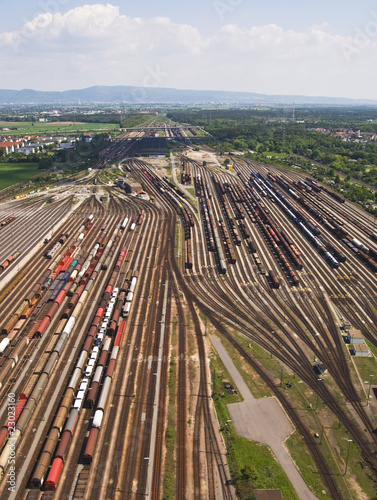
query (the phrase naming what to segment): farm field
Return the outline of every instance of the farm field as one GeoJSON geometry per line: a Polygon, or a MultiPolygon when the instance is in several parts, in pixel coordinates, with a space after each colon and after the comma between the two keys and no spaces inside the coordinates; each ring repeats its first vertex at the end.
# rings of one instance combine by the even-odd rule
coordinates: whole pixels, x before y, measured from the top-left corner
{"type": "Polygon", "coordinates": [[[70,133],[79,132],[89,132],[94,131],[96,132],[113,130],[119,127],[119,124],[97,123],[67,122],[32,123],[30,122],[8,122],[0,121],[0,135],[28,134],[49,133],[59,133],[66,132],[70,133]],[[3,128],[7,128],[12,129],[15,126],[17,130],[4,131],[3,128]]]}
{"type": "Polygon", "coordinates": [[[37,163],[28,163],[0,163],[0,191],[10,186],[29,179],[37,175],[40,171],[37,163]]]}

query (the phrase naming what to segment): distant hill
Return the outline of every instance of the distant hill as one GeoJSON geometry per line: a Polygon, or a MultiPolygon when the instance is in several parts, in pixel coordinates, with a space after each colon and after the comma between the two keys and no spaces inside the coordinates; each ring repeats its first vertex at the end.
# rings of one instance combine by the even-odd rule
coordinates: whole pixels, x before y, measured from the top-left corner
{"type": "Polygon", "coordinates": [[[84,89],[59,92],[53,91],[38,91],[29,89],[17,90],[0,90],[0,104],[43,104],[64,105],[105,103],[148,104],[176,104],[189,105],[196,104],[253,105],[264,104],[271,105],[275,104],[318,105],[377,105],[377,100],[324,97],[315,97],[295,95],[270,95],[247,92],[216,91],[202,90],[184,90],[167,88],[119,86],[95,86],[84,89]]]}

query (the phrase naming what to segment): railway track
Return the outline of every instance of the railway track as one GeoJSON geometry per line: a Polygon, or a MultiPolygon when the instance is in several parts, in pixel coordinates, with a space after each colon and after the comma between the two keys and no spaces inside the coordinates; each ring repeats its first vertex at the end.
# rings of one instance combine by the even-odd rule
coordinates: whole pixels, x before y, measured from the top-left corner
{"type": "MultiPolygon", "coordinates": [[[[119,364],[113,374],[108,403],[109,413],[105,412],[90,466],[82,462],[93,426],[93,411],[87,407],[81,410],[64,466],[64,473],[56,489],[56,498],[68,491],[72,498],[136,498],[147,493],[154,498],[162,497],[167,414],[174,404],[175,438],[175,491],[178,498],[235,498],[234,490],[226,484],[230,478],[227,461],[213,414],[205,339],[198,311],[205,315],[256,372],[279,400],[307,445],[329,494],[336,499],[342,497],[332,469],[325,461],[312,433],[271,375],[235,339],[231,332],[235,330],[259,345],[304,381],[338,419],[357,445],[373,477],[377,475],[377,459],[373,450],[377,442],[373,425],[352,381],[336,317],[339,311],[377,347],[375,277],[350,249],[344,249],[348,260],[336,269],[331,269],[326,261],[270,199],[265,196],[259,203],[270,218],[300,249],[303,268],[293,268],[298,280],[294,281],[274,242],[259,222],[247,210],[248,179],[253,171],[266,175],[267,168],[253,162],[234,161],[237,175],[220,173],[219,169],[211,171],[186,158],[196,184],[200,210],[198,214],[173,185],[159,178],[150,164],[140,160],[128,161],[132,175],[140,179],[155,199],[154,204],[111,195],[105,205],[92,196],[63,224],[70,237],[59,251],[64,256],[84,221],[93,215],[96,222],[84,241],[88,251],[96,245],[102,223],[107,222],[107,235],[120,234],[107,271],[99,273],[92,302],[75,326],[76,336],[71,337],[50,378],[32,421],[40,431],[37,439],[28,428],[19,445],[19,462],[25,478],[19,488],[28,492],[36,461],[40,456],[64,391],[96,309],[100,307],[108,278],[114,272],[117,252],[125,247],[125,260],[118,272],[114,286],[121,288],[129,271],[140,273],[124,333],[119,364]],[[313,370],[313,356],[330,366],[330,374],[339,391],[348,402],[346,407],[339,404],[335,392],[325,384],[320,384],[313,370]],[[198,392],[192,395],[188,357],[194,341],[198,362],[198,392]],[[125,215],[134,222],[142,214],[145,221],[131,233],[118,229],[125,215]],[[182,254],[180,267],[175,256],[176,229],[179,223],[182,229],[182,254]],[[175,367],[169,365],[172,333],[177,336],[175,367]],[[174,400],[168,398],[172,369],[177,377],[174,400]],[[275,271],[279,287],[273,289],[265,269],[275,271]],[[51,410],[44,421],[42,409],[47,407],[51,410]],[[250,250],[246,233],[256,249],[250,250]],[[239,220],[244,220],[244,235],[240,229],[239,220]],[[352,412],[358,416],[358,423],[353,419],[352,412]]],[[[33,339],[20,353],[20,361],[0,393],[3,405],[8,391],[31,393],[49,359],[55,342],[63,327],[59,312],[41,339],[33,339]]],[[[29,271],[15,279],[3,293],[1,321],[5,324],[50,263],[38,252],[26,264],[29,271]]],[[[359,226],[344,216],[344,211],[327,194],[314,198],[335,218],[350,225],[355,236],[366,242],[366,238],[359,226]]],[[[36,222],[42,225],[69,211],[73,200],[69,196],[42,215],[43,200],[36,200],[33,208],[39,210],[36,222]]],[[[33,321],[41,320],[47,313],[48,295],[40,300],[39,313],[29,319],[15,337],[15,343],[22,340],[33,321]]],[[[121,141],[110,153],[123,155],[130,143],[121,141]]],[[[321,235],[329,241],[338,242],[328,229],[321,227],[321,235]]],[[[18,216],[27,216],[27,206],[20,203],[18,216]]],[[[371,228],[369,217],[360,217],[362,224],[371,228]]],[[[298,182],[300,175],[286,175],[293,182],[298,182]]],[[[358,210],[350,210],[350,218],[358,217],[358,210]]],[[[4,241],[10,246],[9,227],[4,241]]],[[[5,494],[0,482],[0,499],[5,494]]],[[[108,359],[103,370],[110,369],[108,359]]]]}
{"type": "MultiPolygon", "coordinates": [[[[340,371],[341,379],[346,381],[343,389],[346,393],[350,395],[350,400],[355,402],[355,407],[358,412],[361,406],[356,395],[350,380],[349,372],[347,366],[343,363],[344,359],[342,355],[341,345],[339,343],[339,334],[333,330],[332,333],[333,341],[335,342],[335,346],[340,350],[339,356],[337,360],[340,364],[340,371]]],[[[369,418],[365,415],[361,415],[362,420],[364,421],[369,429],[369,432],[372,432],[372,428],[370,424],[369,418]]],[[[310,313],[314,321],[315,318],[315,326],[320,329],[321,325],[316,316],[315,317],[312,311],[310,313]]],[[[361,434],[359,434],[358,439],[361,446],[363,447],[365,443],[363,438],[361,434]],[[362,437],[361,442],[360,441],[361,436],[362,437]]],[[[364,448],[365,453],[371,457],[369,448],[368,446],[364,448]]],[[[236,311],[240,318],[242,317],[242,311],[236,311]]],[[[200,304],[204,299],[204,293],[199,300],[200,304]]],[[[275,352],[273,353],[279,357],[279,353],[275,352]]],[[[214,307],[214,304],[211,304],[212,311],[214,307]]],[[[322,307],[325,305],[323,301],[321,305],[322,307]]],[[[296,305],[292,302],[291,307],[296,305]]],[[[313,346],[314,342],[312,342],[312,348],[313,346]]],[[[372,461],[370,464],[374,463],[372,461]]],[[[259,343],[261,343],[259,339],[259,343]]],[[[334,347],[333,345],[330,347],[334,347]]]]}

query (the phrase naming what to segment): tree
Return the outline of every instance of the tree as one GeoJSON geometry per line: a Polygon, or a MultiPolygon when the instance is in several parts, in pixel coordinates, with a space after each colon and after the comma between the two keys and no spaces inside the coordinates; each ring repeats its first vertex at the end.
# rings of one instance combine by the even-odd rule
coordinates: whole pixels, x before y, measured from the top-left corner
{"type": "Polygon", "coordinates": [[[44,157],[40,158],[38,168],[41,169],[46,169],[50,168],[53,164],[53,160],[51,157],[47,156],[48,157],[44,157]]]}
{"type": "Polygon", "coordinates": [[[6,154],[6,149],[4,147],[0,147],[0,157],[4,157],[6,154]]]}

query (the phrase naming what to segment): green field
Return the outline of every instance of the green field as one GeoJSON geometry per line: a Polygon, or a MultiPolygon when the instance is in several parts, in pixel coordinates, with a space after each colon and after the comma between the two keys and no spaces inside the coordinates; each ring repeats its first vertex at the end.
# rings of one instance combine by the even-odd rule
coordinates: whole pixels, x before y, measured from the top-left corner
{"type": "Polygon", "coordinates": [[[8,187],[18,183],[29,179],[42,172],[38,168],[38,163],[0,163],[0,191],[8,187]]]}
{"type": "Polygon", "coordinates": [[[46,134],[51,133],[59,134],[63,133],[86,132],[84,133],[95,132],[99,133],[102,131],[119,130],[119,124],[97,123],[64,122],[59,122],[43,123],[35,122],[34,124],[30,122],[8,122],[0,121],[0,135],[8,135],[27,134],[34,135],[40,133],[46,134]],[[11,129],[10,131],[3,131],[2,128],[7,128],[11,129]],[[15,127],[17,130],[11,130],[15,127]]]}

